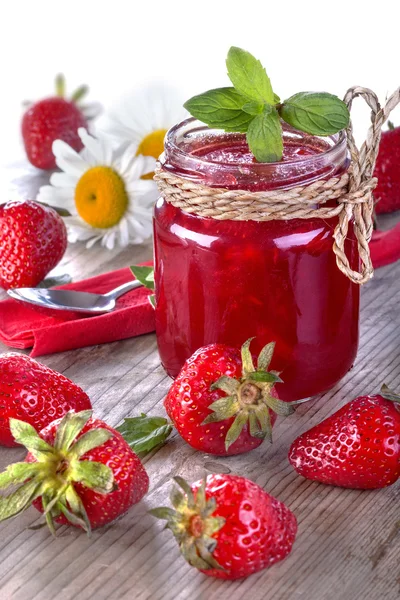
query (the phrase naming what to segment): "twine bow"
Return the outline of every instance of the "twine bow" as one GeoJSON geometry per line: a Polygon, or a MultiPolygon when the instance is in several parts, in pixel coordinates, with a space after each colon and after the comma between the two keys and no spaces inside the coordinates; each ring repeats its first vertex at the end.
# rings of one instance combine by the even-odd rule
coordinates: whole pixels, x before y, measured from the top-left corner
{"type": "Polygon", "coordinates": [[[354,99],[361,96],[371,108],[371,124],[365,141],[359,150],[356,145],[351,122],[347,130],[347,143],[351,159],[348,171],[340,177],[336,177],[289,189],[258,192],[251,192],[243,190],[229,190],[225,188],[212,188],[177,176],[157,166],[155,176],[160,192],[168,202],[188,213],[220,220],[254,220],[258,221],[321,218],[325,219],[338,216],[338,222],[333,233],[333,249],[338,267],[351,281],[360,284],[367,282],[373,275],[373,267],[370,256],[369,245],[373,230],[373,192],[378,180],[372,176],[378,153],[382,127],[392,111],[400,102],[400,87],[393,93],[382,109],[375,93],[367,88],[355,86],[348,90],[344,99],[350,110],[354,99]],[[352,269],[345,251],[345,243],[348,234],[349,224],[353,221],[361,265],[360,272],[352,269]],[[336,199],[336,206],[323,206],[328,202],[336,199]]]}

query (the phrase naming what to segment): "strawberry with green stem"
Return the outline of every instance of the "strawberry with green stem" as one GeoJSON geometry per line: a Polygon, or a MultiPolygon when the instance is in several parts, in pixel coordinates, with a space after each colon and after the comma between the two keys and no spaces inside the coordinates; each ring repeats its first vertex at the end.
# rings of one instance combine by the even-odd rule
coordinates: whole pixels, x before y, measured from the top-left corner
{"type": "Polygon", "coordinates": [[[25,446],[29,452],[24,462],[11,465],[0,475],[0,491],[12,487],[10,494],[0,496],[0,521],[16,516],[33,504],[44,516],[50,530],[55,534],[55,522],[80,527],[90,534],[92,529],[105,525],[113,521],[142,499],[148,489],[149,481],[147,474],[140,460],[119,433],[102,421],[92,418],[92,411],[88,410],[77,413],[69,412],[60,420],[53,422],[39,433],[28,423],[15,419],[10,419],[10,427],[16,442],[25,446]],[[15,490],[14,485],[20,486],[15,490]]]}
{"type": "Polygon", "coordinates": [[[268,494],[258,485],[243,477],[222,474],[208,476],[190,486],[182,477],[174,477],[181,490],[174,488],[171,493],[171,501],[173,508],[162,507],[149,510],[153,516],[167,521],[166,528],[171,530],[177,541],[182,555],[189,564],[209,576],[225,579],[235,579],[248,576],[285,558],[292,549],[297,530],[296,518],[286,506],[268,494]]]}
{"type": "MultiPolygon", "coordinates": [[[[211,344],[199,349],[187,360],[178,376],[172,385],[163,403],[167,413],[181,437],[195,449],[215,455],[231,455],[246,452],[259,446],[265,438],[271,441],[272,431],[277,415],[287,416],[294,411],[293,405],[276,398],[275,384],[282,382],[277,371],[268,371],[275,345],[274,343],[267,344],[258,356],[256,369],[250,350],[251,338],[243,344],[241,350],[221,344],[211,344]]],[[[133,428],[129,436],[130,420],[126,419],[124,427],[127,438],[134,449],[138,434],[137,428],[133,428]]],[[[149,430],[147,440],[151,447],[151,434],[149,430]]],[[[156,442],[160,443],[160,435],[156,442]]]]}
{"type": "Polygon", "coordinates": [[[47,170],[56,168],[55,156],[52,151],[52,145],[55,140],[62,140],[78,152],[83,148],[83,144],[78,134],[78,129],[82,127],[87,128],[87,120],[78,104],[88,91],[87,86],[83,85],[76,90],[70,99],[65,98],[65,81],[63,75],[58,75],[56,79],[56,95],[52,97],[43,99],[31,105],[25,113],[22,122],[22,135],[27,156],[32,165],[38,168],[47,170]]]}

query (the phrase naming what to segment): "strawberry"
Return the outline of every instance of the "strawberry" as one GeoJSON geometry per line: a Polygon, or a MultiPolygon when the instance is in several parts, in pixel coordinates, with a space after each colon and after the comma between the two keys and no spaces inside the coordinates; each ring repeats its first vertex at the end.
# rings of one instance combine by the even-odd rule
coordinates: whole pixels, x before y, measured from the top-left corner
{"type": "Polygon", "coordinates": [[[71,409],[78,411],[91,408],[91,402],[86,393],[77,385],[62,375],[37,362],[25,355],[16,353],[0,354],[0,445],[12,447],[17,445],[11,433],[9,422],[10,418],[20,419],[30,424],[38,431],[56,419],[62,417],[71,409]]]}
{"type": "Polygon", "coordinates": [[[224,579],[235,579],[248,576],[285,558],[292,549],[297,530],[296,518],[284,504],[268,494],[259,486],[246,478],[232,475],[210,475],[202,481],[198,481],[191,486],[182,477],[175,477],[175,481],[179,484],[184,493],[177,489],[172,490],[171,499],[174,509],[163,507],[150,510],[154,517],[167,520],[167,527],[172,531],[187,562],[207,575],[224,579]]]}
{"type": "Polygon", "coordinates": [[[27,199],[26,201],[10,201],[0,206],[0,287],[7,289],[18,287],[34,287],[41,282],[44,278],[61,260],[67,247],[67,234],[65,225],[61,217],[52,209],[27,199]]]}
{"type": "Polygon", "coordinates": [[[400,398],[383,385],[380,395],[359,397],[353,400],[329,417],[297,438],[290,448],[289,461],[298,473],[309,479],[332,485],[349,488],[368,489],[382,488],[394,483],[400,477],[400,398]]]}
{"type": "Polygon", "coordinates": [[[400,171],[399,167],[400,157],[400,127],[394,128],[393,124],[389,122],[389,130],[382,133],[379,150],[374,173],[374,176],[378,178],[378,184],[375,190],[374,195],[376,202],[375,210],[377,214],[393,212],[400,209],[400,171]]]}
{"type": "Polygon", "coordinates": [[[221,344],[212,344],[199,349],[186,362],[169,391],[164,403],[166,411],[181,436],[194,448],[214,455],[231,455],[246,452],[260,445],[265,437],[271,438],[271,431],[276,418],[276,414],[287,415],[294,411],[292,406],[275,398],[274,384],[281,381],[277,373],[267,371],[274,349],[274,343],[268,344],[261,352],[255,369],[249,348],[251,340],[247,340],[241,350],[221,344]]]}
{"type": "Polygon", "coordinates": [[[82,142],[77,132],[80,127],[87,128],[87,122],[77,103],[87,91],[86,85],[77,90],[70,100],[64,99],[65,83],[63,76],[58,76],[56,80],[57,96],[44,99],[31,105],[23,116],[22,125],[22,135],[27,156],[32,165],[38,168],[47,170],[56,168],[55,158],[52,151],[52,143],[58,139],[63,140],[75,150],[80,151],[83,146],[82,142]]]}
{"type": "Polygon", "coordinates": [[[11,465],[0,475],[0,489],[21,484],[16,490],[0,498],[0,521],[13,517],[33,504],[39,511],[44,512],[46,521],[51,531],[55,534],[54,523],[68,524],[83,528],[89,535],[92,529],[108,524],[124,513],[134,504],[140,501],[148,489],[149,479],[140,459],[132,451],[120,434],[102,421],[92,418],[92,411],[88,410],[77,413],[70,411],[62,419],[52,422],[38,434],[31,425],[23,421],[10,419],[10,427],[16,441],[26,447],[29,452],[24,462],[11,465]]]}

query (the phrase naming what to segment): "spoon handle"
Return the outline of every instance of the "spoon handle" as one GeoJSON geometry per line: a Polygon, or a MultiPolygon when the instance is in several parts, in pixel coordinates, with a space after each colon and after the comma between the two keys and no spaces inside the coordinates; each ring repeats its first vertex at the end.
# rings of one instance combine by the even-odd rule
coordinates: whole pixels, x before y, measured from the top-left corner
{"type": "Polygon", "coordinates": [[[124,284],[105,294],[104,295],[105,297],[116,300],[118,298],[124,294],[132,290],[143,286],[138,280],[134,280],[124,284]]]}

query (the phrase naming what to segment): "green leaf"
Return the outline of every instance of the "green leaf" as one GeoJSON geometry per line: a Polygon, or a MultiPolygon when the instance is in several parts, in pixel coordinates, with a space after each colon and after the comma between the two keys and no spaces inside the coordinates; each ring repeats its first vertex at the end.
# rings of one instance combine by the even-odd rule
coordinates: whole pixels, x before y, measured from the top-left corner
{"type": "Polygon", "coordinates": [[[345,128],[349,125],[350,116],[349,111],[345,103],[336,96],[328,93],[301,92],[292,96],[282,104],[279,111],[282,119],[295,128],[310,134],[324,136],[331,135],[345,128]]]}
{"type": "Polygon", "coordinates": [[[138,281],[145,287],[149,289],[154,290],[154,271],[153,267],[147,266],[131,266],[130,269],[133,274],[138,281]]]}
{"type": "Polygon", "coordinates": [[[242,412],[238,413],[233,423],[227,433],[225,440],[225,446],[226,452],[232,444],[237,440],[241,433],[244,427],[248,420],[248,414],[244,411],[240,411],[242,412]]]}
{"type": "Polygon", "coordinates": [[[260,437],[266,437],[272,443],[272,428],[269,408],[264,404],[259,404],[254,409],[261,428],[261,433],[260,437]]]}
{"type": "Polygon", "coordinates": [[[251,115],[244,111],[243,107],[249,100],[239,93],[233,88],[225,88],[217,88],[191,98],[184,105],[192,116],[207,124],[209,127],[220,128],[226,131],[239,132],[246,132],[251,119],[251,115]]]}
{"type": "Polygon", "coordinates": [[[71,102],[78,103],[82,100],[84,96],[86,96],[89,90],[88,86],[84,84],[83,84],[75,90],[71,97],[71,102]]]}
{"type": "Polygon", "coordinates": [[[107,441],[113,437],[113,433],[103,428],[89,430],[84,434],[75,442],[71,448],[70,454],[71,458],[75,458],[78,459],[91,450],[100,446],[107,442],[107,441]]]}
{"type": "Polygon", "coordinates": [[[254,339],[254,337],[247,339],[241,348],[241,353],[242,367],[243,377],[255,371],[252,356],[249,348],[252,340],[254,339]]]}
{"type": "Polygon", "coordinates": [[[216,381],[210,386],[210,390],[214,390],[219,389],[225,392],[230,395],[236,392],[240,384],[237,380],[229,376],[223,375],[216,381]]]}
{"type": "Polygon", "coordinates": [[[79,434],[83,429],[93,414],[93,410],[86,410],[78,413],[71,411],[65,414],[57,428],[54,445],[55,448],[67,452],[79,434]]]}
{"type": "Polygon", "coordinates": [[[77,516],[82,519],[85,524],[84,530],[88,532],[89,537],[91,533],[91,526],[86,510],[82,501],[79,495],[74,488],[72,483],[67,489],[65,495],[66,500],[73,514],[77,516]]]}
{"type": "Polygon", "coordinates": [[[285,417],[290,415],[294,413],[295,411],[294,405],[289,402],[285,402],[276,398],[270,395],[266,400],[267,405],[277,414],[285,417]]]}
{"type": "Polygon", "coordinates": [[[56,95],[60,97],[65,97],[65,90],[66,86],[64,74],[60,73],[61,74],[57,74],[55,81],[56,95]]]}
{"type": "Polygon", "coordinates": [[[271,342],[264,346],[261,351],[259,355],[258,360],[257,367],[259,371],[263,370],[267,370],[269,366],[272,359],[275,348],[275,342],[271,342]]]}
{"type": "Polygon", "coordinates": [[[107,494],[115,490],[116,488],[114,477],[112,469],[103,463],[92,461],[74,461],[69,468],[68,474],[72,477],[74,482],[79,482],[85,486],[101,494],[107,494]]]}
{"type": "Polygon", "coordinates": [[[20,462],[9,465],[4,472],[0,473],[0,489],[4,489],[11,485],[22,483],[35,476],[39,474],[42,469],[42,465],[39,463],[34,463],[20,462]]]}
{"type": "Polygon", "coordinates": [[[188,505],[189,508],[194,508],[195,506],[195,501],[194,497],[193,492],[190,485],[185,479],[180,476],[175,476],[173,479],[184,491],[187,497],[188,505]]]}
{"type": "Polygon", "coordinates": [[[389,388],[386,384],[382,384],[380,392],[382,397],[388,400],[398,403],[400,403],[400,395],[395,392],[389,388]]]}
{"type": "Polygon", "coordinates": [[[148,299],[151,305],[155,310],[156,307],[156,302],[155,295],[153,294],[149,296],[148,295],[148,299]]]}
{"type": "Polygon", "coordinates": [[[252,100],[274,104],[274,95],[270,81],[260,61],[248,52],[237,47],[231,47],[228,53],[226,63],[230,80],[238,92],[252,100]]]}
{"type": "Polygon", "coordinates": [[[159,417],[151,417],[144,414],[138,417],[126,418],[122,424],[116,428],[121,434],[125,440],[136,453],[148,452],[157,446],[165,442],[171,433],[173,428],[171,424],[165,418],[159,417]]]}
{"type": "Polygon", "coordinates": [[[238,400],[237,395],[233,396],[225,396],[219,399],[213,403],[209,405],[209,409],[214,411],[206,417],[202,423],[203,426],[209,423],[217,422],[226,420],[237,414],[240,409],[240,404],[238,400]]]}
{"type": "Polygon", "coordinates": [[[256,372],[248,374],[248,379],[256,382],[271,383],[281,383],[282,379],[276,374],[272,372],[262,371],[254,371],[256,372]]]}
{"type": "Polygon", "coordinates": [[[265,107],[269,107],[270,106],[260,102],[255,101],[251,101],[244,104],[243,109],[246,112],[250,115],[254,116],[262,113],[265,107]]]}
{"type": "Polygon", "coordinates": [[[4,497],[0,497],[0,521],[6,520],[19,514],[29,507],[35,499],[41,495],[42,484],[34,479],[19,487],[14,493],[4,497]]]}
{"type": "Polygon", "coordinates": [[[42,460],[54,451],[53,447],[43,440],[32,426],[26,422],[16,419],[10,417],[10,430],[16,442],[24,446],[38,461],[42,460]]]}
{"type": "Polygon", "coordinates": [[[156,507],[158,508],[151,509],[147,512],[153,516],[160,519],[170,520],[171,519],[176,519],[177,515],[176,511],[168,507],[156,507]]]}
{"type": "Polygon", "coordinates": [[[265,111],[261,114],[253,118],[248,128],[247,135],[247,141],[250,149],[259,162],[277,162],[281,160],[283,153],[283,149],[282,130],[279,115],[276,109],[272,108],[269,112],[265,111]]]}

